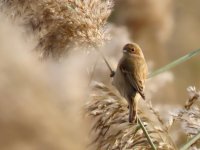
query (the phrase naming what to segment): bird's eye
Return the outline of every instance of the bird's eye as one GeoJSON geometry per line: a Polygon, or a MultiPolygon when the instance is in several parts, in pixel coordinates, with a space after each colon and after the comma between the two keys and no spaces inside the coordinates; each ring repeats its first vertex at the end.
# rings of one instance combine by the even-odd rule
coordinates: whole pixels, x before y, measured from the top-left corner
{"type": "Polygon", "coordinates": [[[135,50],[136,49],[132,48],[131,51],[134,52],[135,50]]]}

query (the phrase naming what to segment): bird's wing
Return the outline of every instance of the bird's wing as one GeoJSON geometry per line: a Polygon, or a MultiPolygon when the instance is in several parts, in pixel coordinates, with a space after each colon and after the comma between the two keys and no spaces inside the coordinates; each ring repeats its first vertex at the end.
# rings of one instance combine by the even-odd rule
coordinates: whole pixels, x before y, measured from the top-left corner
{"type": "Polygon", "coordinates": [[[131,85],[141,96],[145,101],[145,96],[143,92],[144,86],[143,87],[144,83],[144,82],[142,78],[144,77],[144,72],[139,69],[143,69],[142,67],[144,66],[140,66],[140,68],[137,67],[137,68],[134,67],[136,66],[128,63],[123,63],[120,65],[120,69],[123,74],[124,74],[125,80],[127,80],[131,85]]]}

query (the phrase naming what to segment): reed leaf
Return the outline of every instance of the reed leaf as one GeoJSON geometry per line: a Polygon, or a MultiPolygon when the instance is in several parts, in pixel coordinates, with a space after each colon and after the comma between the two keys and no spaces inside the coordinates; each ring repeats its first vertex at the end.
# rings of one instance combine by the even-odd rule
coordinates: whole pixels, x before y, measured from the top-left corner
{"type": "Polygon", "coordinates": [[[172,62],[161,68],[156,70],[157,71],[154,71],[148,75],[148,78],[154,77],[155,76],[168,70],[186,61],[199,54],[200,54],[200,49],[196,49],[198,50],[195,50],[191,52],[190,52],[187,54],[172,62]]]}
{"type": "Polygon", "coordinates": [[[191,146],[199,139],[200,139],[200,131],[197,135],[192,138],[184,145],[179,149],[182,150],[188,150],[190,147],[191,146]]]}

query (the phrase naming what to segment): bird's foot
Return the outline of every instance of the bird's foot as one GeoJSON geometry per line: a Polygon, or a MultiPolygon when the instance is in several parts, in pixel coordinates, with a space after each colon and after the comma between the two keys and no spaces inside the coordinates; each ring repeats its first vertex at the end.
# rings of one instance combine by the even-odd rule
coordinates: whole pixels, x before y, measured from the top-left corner
{"type": "Polygon", "coordinates": [[[133,124],[132,123],[138,124],[138,116],[136,114],[133,118],[129,116],[129,123],[133,124]]]}
{"type": "Polygon", "coordinates": [[[131,124],[135,123],[133,124],[138,124],[139,122],[138,123],[138,118],[133,119],[135,120],[130,120],[129,118],[129,123],[131,124]]]}

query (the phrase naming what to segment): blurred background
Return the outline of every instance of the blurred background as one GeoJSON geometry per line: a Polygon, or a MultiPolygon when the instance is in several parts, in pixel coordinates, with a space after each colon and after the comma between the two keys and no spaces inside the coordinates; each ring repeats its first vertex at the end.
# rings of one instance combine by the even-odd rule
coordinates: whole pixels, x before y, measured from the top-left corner
{"type": "MultiPolygon", "coordinates": [[[[73,26],[77,24],[81,25],[82,30],[78,33],[73,33],[81,28],[78,25],[65,33],[65,23],[63,20],[70,16],[61,15],[56,21],[54,14],[57,16],[66,11],[60,5],[64,3],[71,3],[63,1],[52,1],[46,6],[54,8],[59,7],[59,11],[56,9],[43,9],[48,11],[43,12],[35,2],[19,2],[18,0],[12,1],[1,1],[0,44],[0,95],[1,99],[0,120],[1,135],[0,139],[5,139],[11,143],[1,144],[3,150],[32,149],[54,149],[59,146],[62,149],[83,149],[87,142],[87,138],[83,140],[87,136],[88,122],[82,118],[82,108],[87,98],[89,91],[88,84],[91,80],[100,81],[110,86],[111,81],[108,69],[97,53],[88,48],[83,54],[79,52],[83,47],[78,43],[86,41],[87,45],[93,45],[97,40],[101,42],[105,40],[101,32],[92,34],[98,30],[102,31],[100,27],[107,31],[110,39],[103,44],[100,49],[106,56],[112,67],[116,68],[118,61],[122,54],[122,47],[129,42],[137,42],[142,48],[149,67],[149,73],[192,51],[200,48],[199,38],[200,40],[200,13],[199,9],[200,1],[194,0],[191,2],[187,0],[177,1],[179,0],[115,0],[112,13],[105,9],[110,9],[110,5],[106,5],[102,0],[102,8],[96,1],[87,7],[80,7],[90,14],[82,16],[91,19],[89,24],[83,25],[79,17],[78,22],[67,23],[73,26]],[[46,59],[41,61],[41,55],[43,55],[43,51],[50,53],[56,53],[56,56],[62,57],[62,60],[46,59]],[[96,18],[91,14],[90,7],[92,11],[100,10],[101,18],[107,15],[99,25],[94,27],[96,18]],[[69,51],[72,41],[77,44],[76,50],[70,53],[62,53],[62,51],[69,51]],[[87,36],[83,36],[84,30],[87,30],[87,36]],[[66,147],[65,141],[69,141],[66,147]],[[47,131],[42,129],[47,127],[47,131]],[[34,147],[37,142],[38,147],[34,147]],[[45,21],[44,16],[48,17],[45,21]],[[34,133],[33,135],[25,133],[34,133]],[[55,139],[60,142],[54,142],[55,139]],[[48,32],[51,28],[52,32],[48,32]],[[35,134],[36,130],[39,134],[35,134]],[[25,132],[22,136],[21,132],[25,132]]],[[[200,82],[200,69],[199,55],[190,60],[174,68],[147,81],[146,91],[147,97],[159,110],[161,114],[165,114],[173,110],[178,106],[183,106],[188,98],[186,88],[191,85],[199,88],[200,82]]],[[[82,11],[77,10],[77,14],[72,14],[77,16],[81,16],[82,11]]],[[[182,144],[177,138],[174,138],[178,144],[182,144]]],[[[75,8],[81,5],[74,5],[75,8]]]]}
{"type": "MultiPolygon", "coordinates": [[[[110,18],[111,22],[117,25],[125,25],[128,31],[131,40],[135,42],[140,44],[145,54],[147,61],[153,62],[153,67],[149,69],[152,71],[161,67],[182,56],[200,47],[199,40],[199,29],[200,21],[198,18],[200,14],[198,11],[198,1],[194,1],[193,4],[186,0],[180,2],[180,1],[165,0],[161,1],[151,0],[152,1],[144,0],[139,1],[135,0],[128,0],[122,1],[118,0],[115,5],[114,10],[110,18]]],[[[159,90],[154,96],[152,100],[154,102],[161,103],[179,104],[183,104],[187,98],[186,88],[190,85],[199,86],[199,73],[198,69],[200,68],[199,57],[196,57],[191,60],[174,68],[175,69],[170,70],[174,76],[173,81],[167,84],[164,88],[159,90]]]]}

